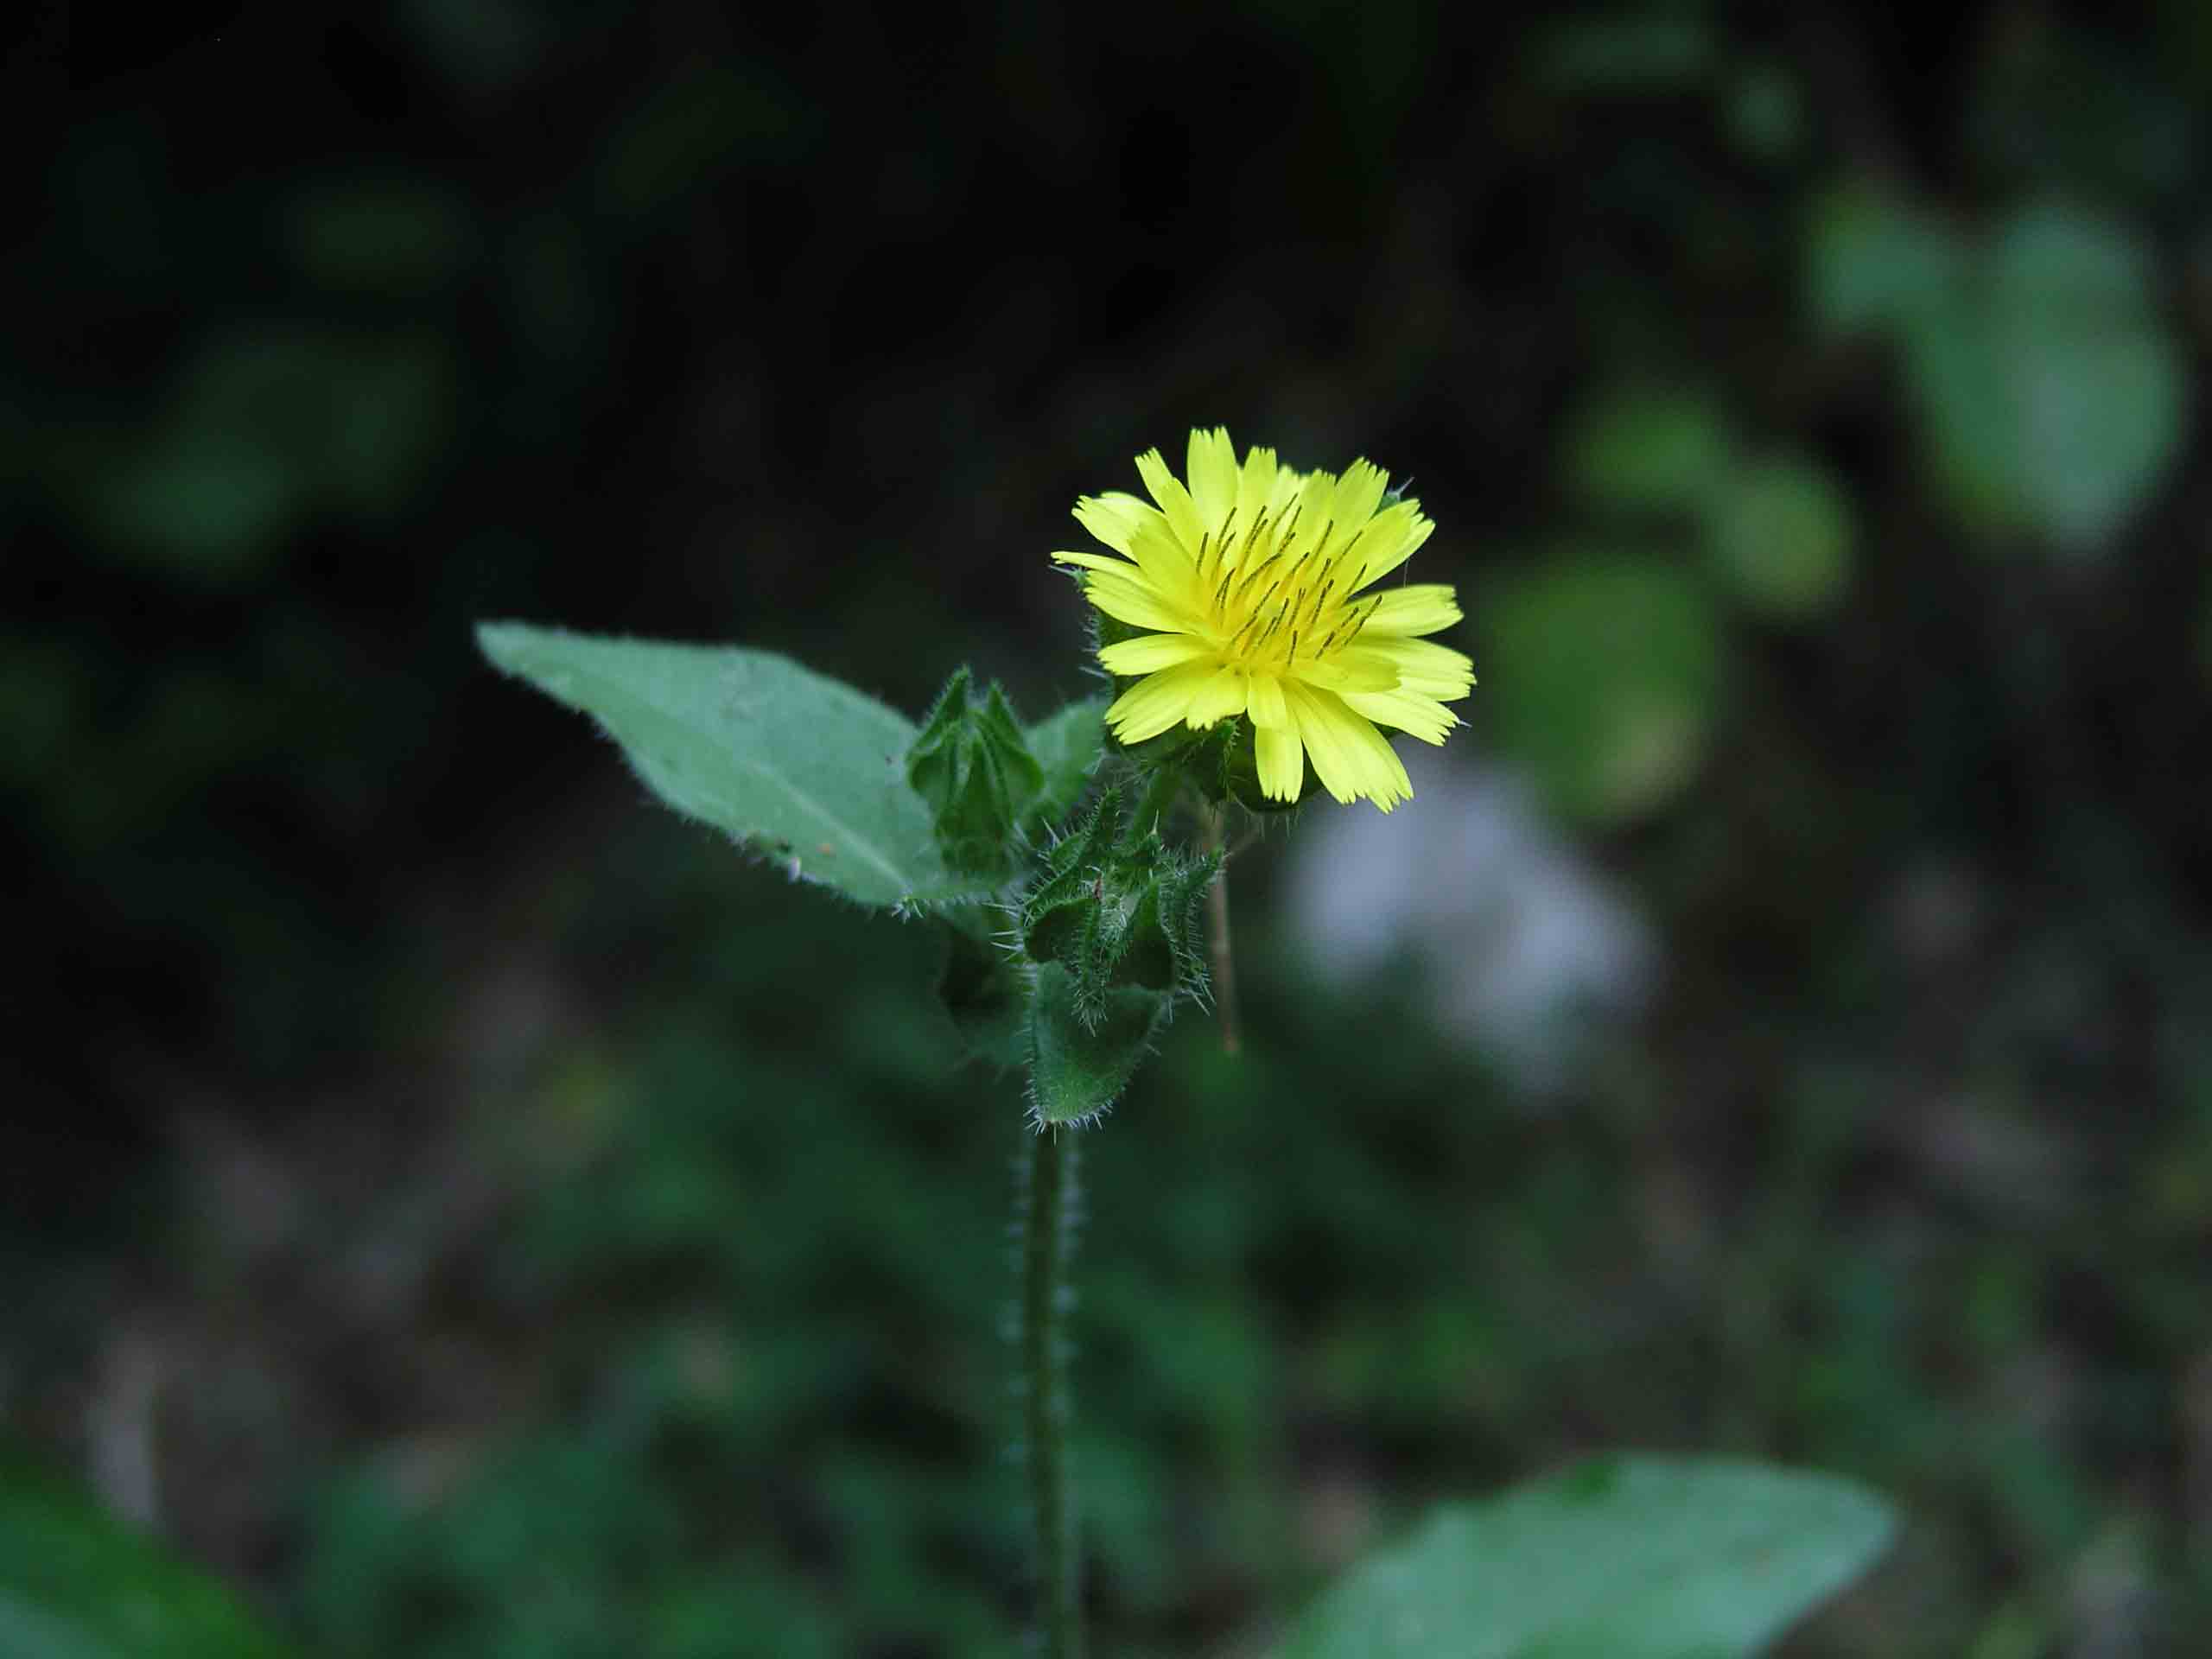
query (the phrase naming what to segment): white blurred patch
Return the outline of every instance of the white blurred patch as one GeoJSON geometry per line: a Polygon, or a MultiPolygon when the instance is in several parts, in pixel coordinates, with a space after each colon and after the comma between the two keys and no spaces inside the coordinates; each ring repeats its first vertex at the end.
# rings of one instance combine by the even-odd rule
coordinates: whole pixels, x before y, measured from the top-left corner
{"type": "Polygon", "coordinates": [[[1650,931],[1589,865],[1554,834],[1521,782],[1498,767],[1464,766],[1420,745],[1402,749],[1416,797],[1386,817],[1365,806],[1307,812],[1294,840],[1289,879],[1294,931],[1326,980],[1347,988],[1414,963],[1435,1023],[1500,1062],[1523,1086],[1550,1088],[1568,1081],[1576,1055],[1597,1027],[1625,1018],[1644,1001],[1657,968],[1650,931]]]}

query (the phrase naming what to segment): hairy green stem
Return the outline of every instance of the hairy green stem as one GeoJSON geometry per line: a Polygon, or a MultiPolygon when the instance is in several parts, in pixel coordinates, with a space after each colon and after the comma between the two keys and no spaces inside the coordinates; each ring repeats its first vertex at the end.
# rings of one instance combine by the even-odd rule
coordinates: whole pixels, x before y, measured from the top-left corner
{"type": "MultiPolygon", "coordinates": [[[[1241,1045],[1234,974],[1228,887],[1228,860],[1224,858],[1207,893],[1211,991],[1223,1052],[1233,1057],[1241,1052],[1241,1045]]],[[[1221,849],[1225,836],[1225,811],[1220,807],[1210,807],[1204,817],[1204,847],[1209,852],[1221,849]]]]}
{"type": "Polygon", "coordinates": [[[1079,1659],[1083,1650],[1078,1548],[1072,1491],[1067,1471],[1067,1439],[1071,1414],[1065,1372],[1070,1347],[1061,1325],[1068,1298],[1065,1278],[1074,1241],[1077,1178],[1075,1136],[1048,1128],[1030,1137],[1023,1220],[1022,1352],[1026,1458],[1037,1548],[1038,1617],[1048,1659],[1079,1659]]]}

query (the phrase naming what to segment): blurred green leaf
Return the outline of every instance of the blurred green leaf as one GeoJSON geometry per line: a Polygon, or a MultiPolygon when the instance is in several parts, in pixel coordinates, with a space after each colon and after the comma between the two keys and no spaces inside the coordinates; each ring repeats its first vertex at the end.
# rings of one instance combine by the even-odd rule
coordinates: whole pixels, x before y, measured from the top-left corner
{"type": "Polygon", "coordinates": [[[596,199],[609,211],[624,215],[648,215],[711,183],[724,170],[751,162],[788,162],[806,153],[816,124],[798,94],[767,79],[764,60],[753,59],[724,62],[694,61],[655,90],[610,133],[594,173],[596,199]]]}
{"type": "Polygon", "coordinates": [[[1407,1542],[1354,1569],[1310,1611],[1280,1652],[1285,1659],[1376,1659],[1451,1655],[1452,1659],[1714,1659],[1751,1654],[1866,1567],[1887,1542],[1894,1524],[1885,1503],[1844,1480],[1746,1464],[1630,1457],[1601,1459],[1484,1502],[1447,1506],[1433,1513],[1407,1542]]]}
{"type": "Polygon", "coordinates": [[[1888,323],[1899,327],[1935,474],[1957,510],[1978,527],[2034,531],[2077,552],[2107,539],[2154,485],[2182,440],[2185,381],[2179,347],[2152,306],[2147,252],[2126,229],[2055,202],[2020,212],[1991,246],[1968,259],[1945,234],[1877,198],[1847,194],[1833,199],[1815,225],[1812,286],[1815,310],[1833,327],[1888,323]]]}
{"type": "Polygon", "coordinates": [[[287,234],[294,260],[309,278],[329,289],[419,299],[440,292],[454,281],[474,251],[474,230],[467,201],[451,188],[423,179],[401,175],[323,184],[302,194],[289,207],[287,234]]]}
{"type": "Polygon", "coordinates": [[[310,493],[309,480],[283,456],[246,435],[226,430],[188,427],[162,436],[136,455],[101,472],[92,486],[90,513],[105,537],[193,580],[223,584],[259,570],[277,539],[294,522],[310,493]]]}
{"type": "Polygon", "coordinates": [[[100,533],[130,557],[203,582],[229,582],[259,569],[297,519],[321,505],[372,518],[404,507],[450,434],[451,376],[444,344],[432,334],[411,331],[353,335],[333,330],[264,324],[207,341],[185,370],[159,426],[137,442],[93,455],[74,467],[83,512],[100,533]]]}
{"type": "Polygon", "coordinates": [[[1044,769],[1044,790],[1031,811],[1033,821],[1046,829],[1055,827],[1075,805],[1095,770],[1104,742],[1103,713],[1109,699],[1102,696],[1075,701],[1026,728],[1027,742],[1044,769]]]}
{"type": "Polygon", "coordinates": [[[1893,323],[1938,307],[1957,279],[1962,256],[1955,236],[1942,226],[1907,208],[1885,192],[1870,187],[1849,185],[1828,192],[1814,207],[1808,236],[1807,278],[1809,303],[1818,322],[1839,332],[1893,323]]]}
{"type": "Polygon", "coordinates": [[[254,1621],[218,1580],[186,1566],[60,1484],[6,1456],[0,1459],[0,1651],[12,1659],[276,1659],[291,1650],[254,1621]]]}
{"type": "Polygon", "coordinates": [[[1784,454],[1765,458],[1738,468],[1714,503],[1707,527],[1707,550],[1717,573],[1738,601],[1758,613],[1779,620],[1800,620],[1832,605],[1848,580],[1856,533],[1849,500],[1827,469],[1810,458],[1784,454]]]}
{"type": "Polygon", "coordinates": [[[1784,64],[1764,60],[1747,66],[1738,77],[1731,91],[1727,110],[1728,127],[1738,148],[1753,160],[1771,165],[1784,162],[1803,147],[1806,124],[1803,97],[1796,80],[1784,64]]]}
{"type": "Polygon", "coordinates": [[[1020,1065],[1029,1057],[1028,988],[1020,964],[995,943],[957,925],[947,925],[947,957],[938,982],[940,997],[970,1055],[1005,1070],[1020,1065]]]}
{"type": "Polygon", "coordinates": [[[1609,17],[1580,17],[1556,24],[1537,42],[1533,64],[1536,80],[1554,92],[1569,94],[1668,94],[1694,89],[1704,81],[1716,56],[1714,40],[1704,20],[1694,16],[1648,13],[1609,17]]]}
{"type": "Polygon", "coordinates": [[[1555,808],[1602,823],[1626,819],[1656,807],[1689,779],[1701,758],[1724,682],[1723,640],[1717,618],[1703,588],[1686,574],[1662,564],[1585,556],[1517,578],[1482,607],[1491,727],[1506,754],[1530,772],[1555,808]]]}
{"type": "Polygon", "coordinates": [[[1076,978],[1063,964],[1054,961],[1039,967],[1031,1004],[1031,1105],[1039,1122],[1049,1126],[1080,1123],[1109,1109],[1152,1047],[1154,1037],[1167,1019],[1171,1000],[1167,995],[1128,985],[1107,991],[1103,1014],[1095,1027],[1087,1027],[1078,1015],[1076,978]]]}
{"type": "Polygon", "coordinates": [[[321,454],[309,458],[314,473],[328,498],[365,517],[389,516],[404,506],[448,435],[452,396],[448,361],[442,343],[426,334],[393,336],[352,353],[343,375],[332,385],[329,437],[321,454]]]}
{"type": "Polygon", "coordinates": [[[1726,423],[1713,398],[1699,390],[1625,385],[1603,391],[1579,412],[1569,435],[1567,459],[1568,482],[1577,493],[1592,505],[1610,510],[1654,512],[1692,510],[1702,506],[1721,486],[1729,467],[1732,445],[1726,423]]]}
{"type": "Polygon", "coordinates": [[[989,887],[948,870],[935,847],[927,807],[906,783],[903,760],[916,728],[901,715],[856,690],[768,652],[596,637],[511,623],[480,626],[479,644],[491,661],[574,709],[592,715],[620,745],[642,779],[664,803],[786,863],[791,874],[832,887],[864,903],[889,908],[984,899],[989,887]]]}
{"type": "Polygon", "coordinates": [[[2063,543],[2078,546],[2104,539],[2146,493],[2179,444],[2185,388],[2179,348],[2152,308],[2147,252],[2126,229],[2056,205],[2044,205],[2021,213],[1993,251],[1987,308],[1988,350],[2005,372],[2019,491],[2031,520],[2063,543]]]}

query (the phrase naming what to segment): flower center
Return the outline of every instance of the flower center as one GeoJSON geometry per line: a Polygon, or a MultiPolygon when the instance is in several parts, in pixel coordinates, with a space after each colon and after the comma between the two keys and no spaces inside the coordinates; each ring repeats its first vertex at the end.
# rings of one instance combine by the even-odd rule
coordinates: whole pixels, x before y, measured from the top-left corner
{"type": "Polygon", "coordinates": [[[1263,509],[1240,534],[1233,508],[1219,527],[1201,536],[1196,563],[1202,609],[1227,664],[1242,669],[1284,671],[1299,662],[1323,659],[1352,643],[1379,601],[1379,595],[1355,601],[1351,596],[1364,577],[1364,561],[1349,564],[1346,556],[1360,538],[1356,534],[1338,537],[1332,519],[1311,534],[1300,522],[1303,504],[1295,504],[1272,519],[1263,509]]]}

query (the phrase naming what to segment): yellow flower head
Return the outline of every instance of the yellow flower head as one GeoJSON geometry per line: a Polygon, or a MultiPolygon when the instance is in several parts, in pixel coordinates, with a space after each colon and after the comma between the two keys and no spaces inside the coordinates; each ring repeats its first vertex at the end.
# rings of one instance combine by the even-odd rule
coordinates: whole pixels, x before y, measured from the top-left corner
{"type": "Polygon", "coordinates": [[[1434,529],[1411,499],[1384,502],[1388,474],[1362,459],[1338,474],[1282,467],[1272,449],[1251,447],[1240,466],[1226,429],[1191,435],[1185,486],[1154,448],[1135,461],[1152,502],[1120,492],[1080,499],[1074,517],[1119,558],[1084,552],[1055,552],[1055,561],[1085,567],[1085,594],[1104,614],[1151,632],[1103,646],[1099,659],[1116,676],[1143,676],[1108,709],[1106,719],[1123,742],[1141,742],[1181,722],[1199,730],[1242,714],[1253,721],[1259,783],[1267,798],[1294,802],[1301,791],[1306,753],[1322,785],[1342,804],[1369,798],[1385,812],[1413,793],[1405,769],[1376,727],[1389,725],[1438,745],[1459,720],[1444,704],[1466,696],[1474,682],[1469,658],[1421,638],[1461,619],[1452,586],[1421,583],[1364,591],[1403,563],[1434,529]]]}

